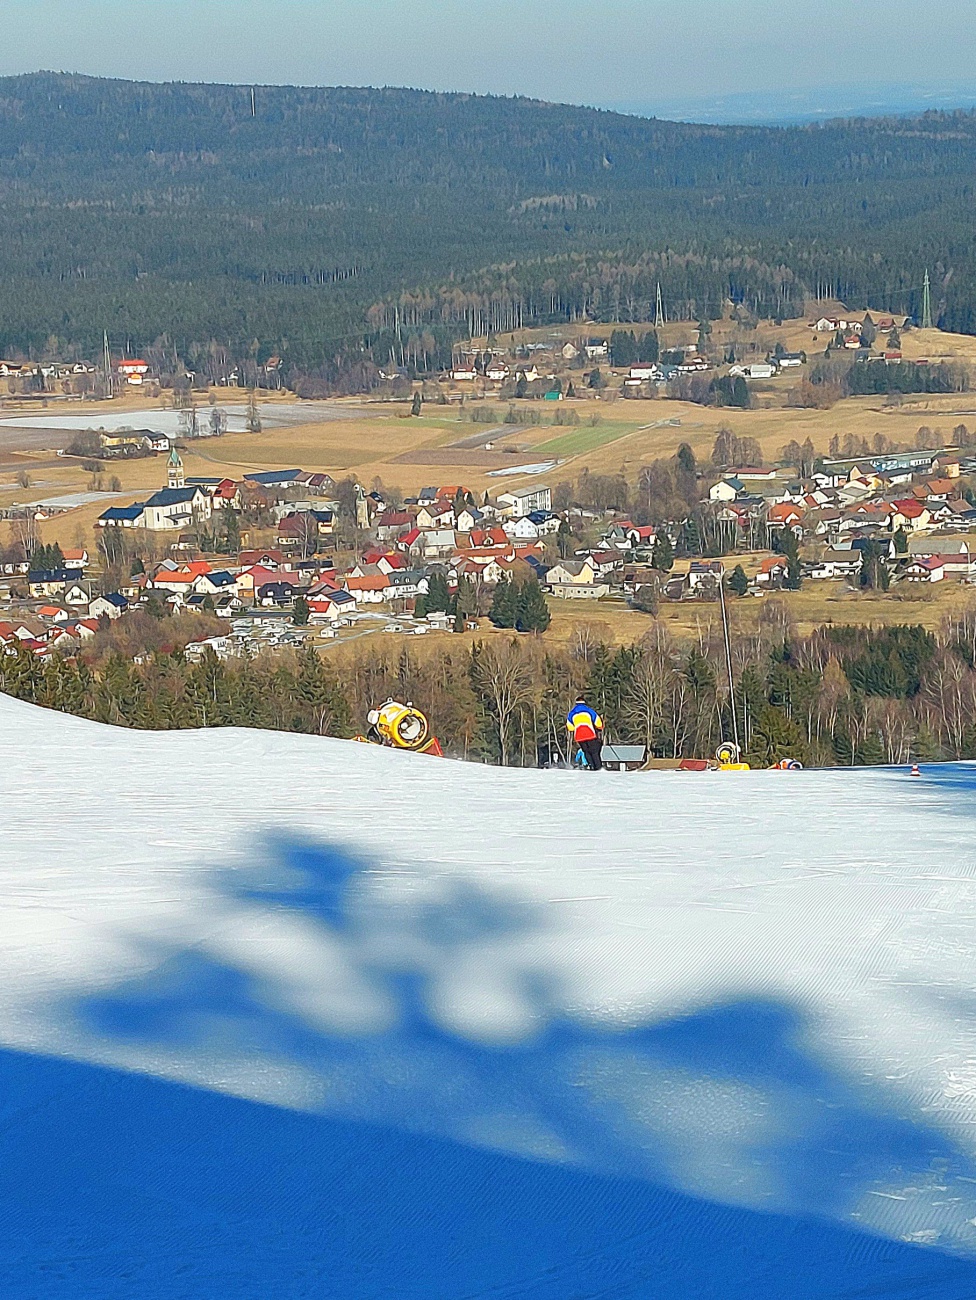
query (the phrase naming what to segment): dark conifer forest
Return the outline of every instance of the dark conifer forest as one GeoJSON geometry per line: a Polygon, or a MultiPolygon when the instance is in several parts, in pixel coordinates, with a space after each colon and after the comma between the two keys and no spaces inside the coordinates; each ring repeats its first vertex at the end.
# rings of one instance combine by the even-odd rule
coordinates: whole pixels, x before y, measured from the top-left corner
{"type": "Polygon", "coordinates": [[[659,281],[672,319],[716,316],[729,298],[760,317],[798,317],[808,296],[835,296],[862,307],[919,314],[924,270],[932,272],[934,307],[943,327],[976,333],[976,115],[963,113],[849,121],[785,128],[695,126],[524,100],[391,89],[255,87],[238,86],[140,83],[43,73],[0,80],[0,353],[94,357],[106,328],[119,348],[167,352],[207,372],[280,354],[288,372],[361,385],[392,350],[419,370],[437,365],[454,339],[556,320],[640,321],[651,319],[659,281]]]}

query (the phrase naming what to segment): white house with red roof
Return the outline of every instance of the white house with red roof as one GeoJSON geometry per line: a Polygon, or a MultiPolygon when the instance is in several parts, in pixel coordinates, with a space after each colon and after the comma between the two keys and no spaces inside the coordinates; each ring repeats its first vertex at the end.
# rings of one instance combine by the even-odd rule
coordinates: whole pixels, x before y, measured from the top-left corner
{"type": "Polygon", "coordinates": [[[925,528],[930,525],[933,516],[927,505],[914,498],[907,498],[893,502],[889,506],[889,525],[892,531],[896,531],[901,528],[908,532],[914,532],[925,528]]]}
{"type": "Polygon", "coordinates": [[[197,578],[204,574],[211,572],[211,565],[205,561],[191,561],[172,567],[162,567],[152,576],[152,587],[176,593],[189,594],[197,578]]]}
{"type": "Polygon", "coordinates": [[[123,358],[117,363],[116,372],[127,384],[134,386],[141,386],[150,369],[148,362],[142,359],[127,359],[123,358]]]}
{"type": "Polygon", "coordinates": [[[946,569],[944,557],[940,556],[930,556],[910,561],[901,572],[901,578],[909,582],[932,583],[944,580],[946,576],[946,569]]]}
{"type": "Polygon", "coordinates": [[[310,620],[317,622],[335,622],[356,610],[357,602],[355,595],[347,590],[334,589],[314,595],[309,594],[308,601],[310,620]]]}
{"type": "Polygon", "coordinates": [[[86,548],[82,547],[74,548],[68,548],[62,547],[63,567],[70,570],[84,570],[89,562],[89,556],[86,548]]]}
{"type": "Polygon", "coordinates": [[[346,575],[341,580],[343,587],[354,596],[359,604],[375,604],[384,602],[389,598],[391,590],[388,575],[380,573],[356,577],[346,575]]]}
{"type": "Polygon", "coordinates": [[[253,602],[256,598],[256,594],[262,587],[282,581],[282,572],[277,568],[267,568],[261,565],[251,565],[241,571],[237,576],[237,588],[238,594],[242,600],[253,602]]]}

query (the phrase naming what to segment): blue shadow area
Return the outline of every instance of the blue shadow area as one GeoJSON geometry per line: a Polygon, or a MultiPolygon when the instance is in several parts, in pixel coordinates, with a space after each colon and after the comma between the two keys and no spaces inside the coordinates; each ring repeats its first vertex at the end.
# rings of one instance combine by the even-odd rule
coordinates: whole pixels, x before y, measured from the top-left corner
{"type": "Polygon", "coordinates": [[[296,1300],[301,1297],[341,1300],[470,1300],[483,1296],[548,1300],[642,1296],[659,1300],[829,1300],[845,1297],[903,1297],[907,1300],[970,1300],[976,1292],[976,1264],[806,1218],[752,1213],[681,1195],[647,1181],[600,1177],[373,1127],[300,1114],[95,1067],[7,1053],[0,1055],[0,1286],[7,1297],[167,1300],[296,1300]]]}
{"type": "Polygon", "coordinates": [[[951,792],[963,795],[976,791],[976,762],[922,763],[920,767],[921,778],[910,778],[913,785],[920,780],[932,784],[951,792]]]}
{"type": "Polygon", "coordinates": [[[362,865],[328,846],[278,840],[260,877],[221,876],[220,887],[230,899],[311,922],[353,956],[359,973],[397,1012],[386,1028],[365,1034],[325,1034],[287,1005],[268,981],[197,950],[160,947],[152,975],[81,1001],[69,1012],[101,1039],[208,1060],[226,1055],[293,1066],[339,1099],[318,1114],[297,1113],[97,1068],[13,1055],[0,1057],[0,1220],[8,1225],[0,1272],[7,1294],[108,1296],[422,1298],[529,1297],[547,1300],[642,1296],[665,1300],[816,1300],[868,1296],[966,1298],[976,1295],[976,1261],[847,1227],[863,1203],[900,1207],[906,1185],[919,1200],[888,1235],[919,1228],[925,1241],[947,1244],[976,1185],[976,1167],[940,1133],[880,1090],[842,1078],[815,1054],[815,1029],[792,1008],[759,1000],[736,1002],[647,1027],[610,1033],[566,1018],[546,977],[524,977],[519,993],[535,1010],[538,1031],[495,1048],[449,1033],[431,1012],[430,972],[417,950],[442,971],[498,938],[536,933],[546,922],[534,909],[462,882],[446,883],[434,902],[383,904],[372,895],[362,865]],[[371,940],[392,926],[407,938],[402,959],[371,940]]]}

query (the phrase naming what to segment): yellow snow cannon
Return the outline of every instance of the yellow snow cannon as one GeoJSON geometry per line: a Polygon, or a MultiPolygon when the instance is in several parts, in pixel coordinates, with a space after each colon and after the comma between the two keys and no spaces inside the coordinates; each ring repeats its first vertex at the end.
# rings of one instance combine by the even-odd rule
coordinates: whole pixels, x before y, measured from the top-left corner
{"type": "Polygon", "coordinates": [[[751,770],[749,764],[741,761],[741,749],[732,742],[724,742],[717,747],[715,758],[719,771],[746,771],[751,770]]]}
{"type": "Polygon", "coordinates": [[[429,722],[425,714],[409,702],[405,704],[389,698],[379,709],[371,710],[368,715],[369,729],[366,735],[358,739],[416,753],[428,753],[442,757],[442,750],[436,737],[432,734],[429,722]]]}

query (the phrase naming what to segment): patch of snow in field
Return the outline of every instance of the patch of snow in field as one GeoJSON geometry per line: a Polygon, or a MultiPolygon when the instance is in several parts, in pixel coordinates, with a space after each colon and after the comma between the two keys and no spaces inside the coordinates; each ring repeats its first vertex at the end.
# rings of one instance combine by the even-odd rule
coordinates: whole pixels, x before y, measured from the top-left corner
{"type": "MultiPolygon", "coordinates": [[[[180,410],[149,408],[139,410],[117,411],[96,409],[84,414],[50,414],[11,416],[0,419],[0,425],[16,428],[58,431],[74,431],[101,430],[110,433],[128,430],[149,430],[163,435],[176,436],[183,432],[180,410]]],[[[268,402],[260,404],[259,412],[263,427],[273,428],[336,420],[357,419],[364,413],[360,410],[332,403],[285,403],[268,402]]],[[[216,408],[226,412],[228,432],[246,432],[247,407],[244,403],[219,403],[216,408]]],[[[202,404],[196,407],[200,431],[205,433],[212,407],[202,404]]]]}

